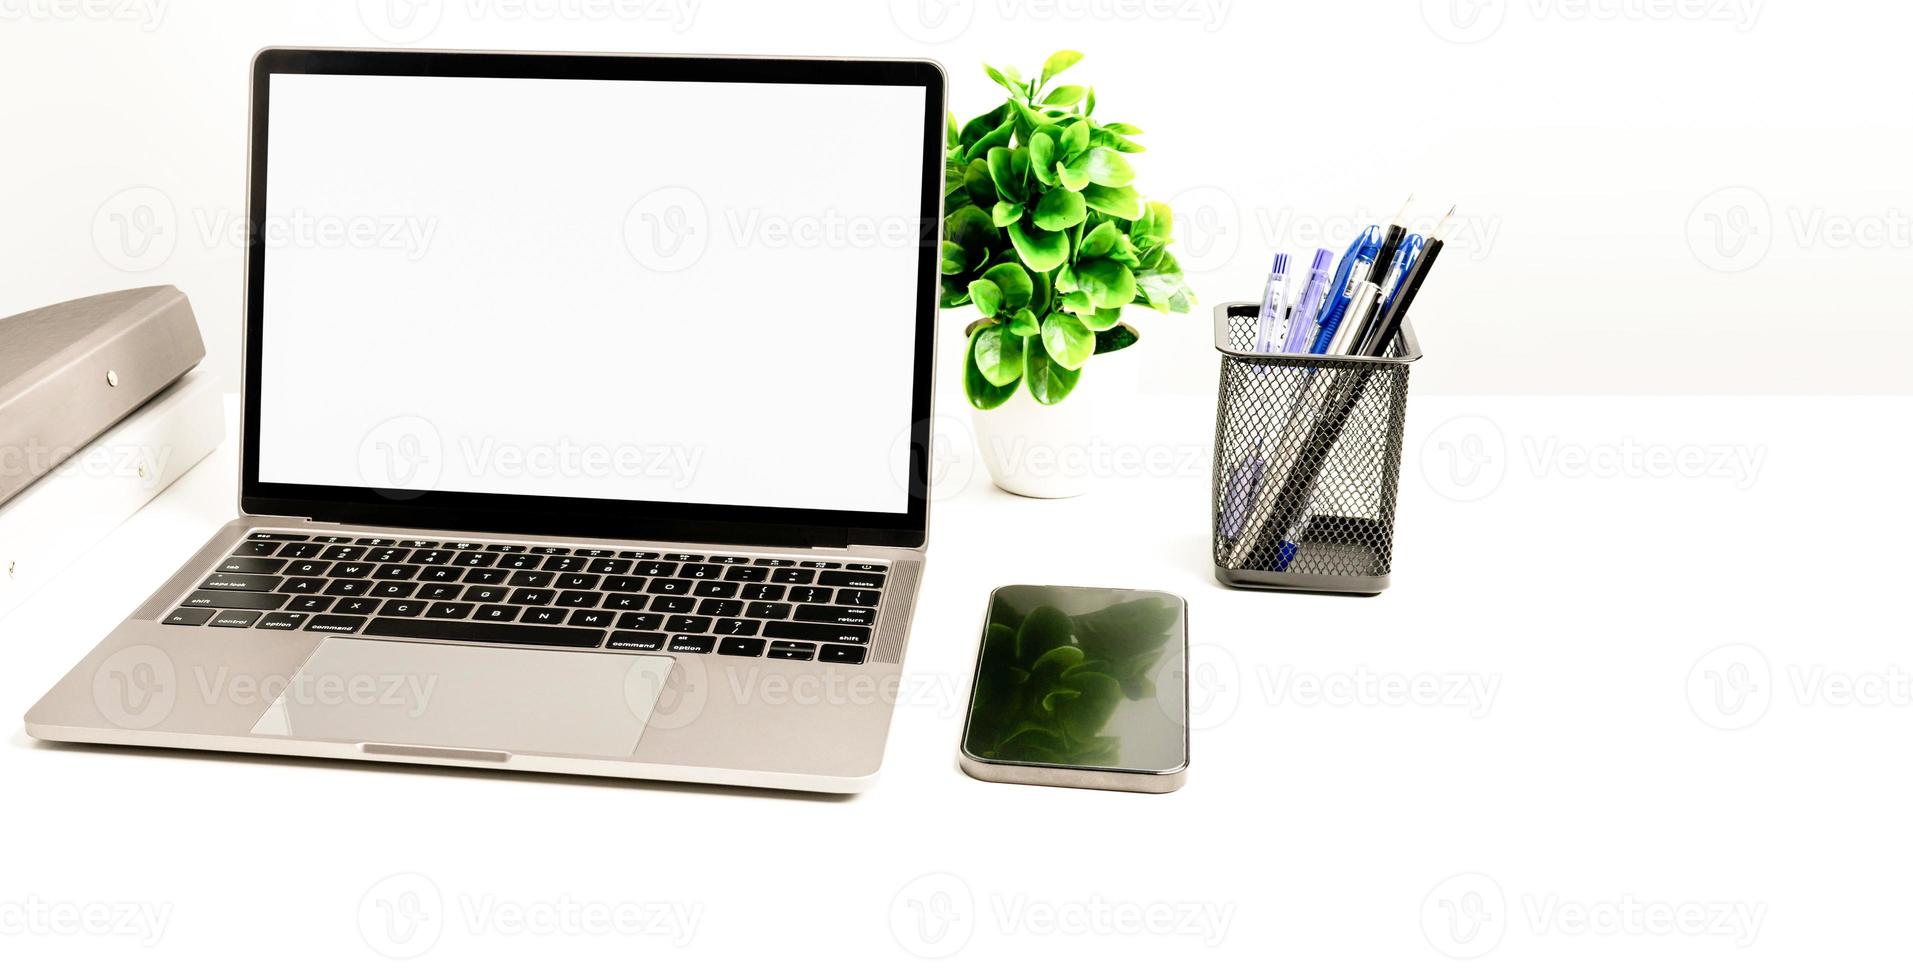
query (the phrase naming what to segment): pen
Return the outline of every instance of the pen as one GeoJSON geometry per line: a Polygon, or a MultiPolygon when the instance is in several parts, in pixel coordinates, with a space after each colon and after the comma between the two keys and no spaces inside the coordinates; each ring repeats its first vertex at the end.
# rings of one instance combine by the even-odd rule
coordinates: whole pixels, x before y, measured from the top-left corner
{"type": "Polygon", "coordinates": [[[1341,323],[1355,286],[1366,280],[1382,245],[1384,234],[1379,226],[1369,225],[1351,244],[1343,255],[1318,318],[1318,328],[1309,351],[1318,354],[1325,353],[1341,323]]]}
{"type": "Polygon", "coordinates": [[[1315,253],[1308,280],[1291,314],[1282,349],[1286,353],[1300,353],[1307,349],[1315,332],[1316,318],[1326,294],[1335,256],[1330,250],[1318,248],[1315,253]]]}
{"type": "Polygon", "coordinates": [[[1284,306],[1287,299],[1288,285],[1287,273],[1288,253],[1278,252],[1274,257],[1272,270],[1266,286],[1258,320],[1257,338],[1253,349],[1258,353],[1274,353],[1278,347],[1277,331],[1281,329],[1284,321],[1284,306]]]}

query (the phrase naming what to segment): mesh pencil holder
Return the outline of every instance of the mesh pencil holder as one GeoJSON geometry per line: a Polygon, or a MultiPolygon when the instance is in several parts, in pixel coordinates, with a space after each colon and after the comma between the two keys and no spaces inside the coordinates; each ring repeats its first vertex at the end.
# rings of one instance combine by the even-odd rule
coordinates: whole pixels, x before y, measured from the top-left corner
{"type": "Polygon", "coordinates": [[[1215,308],[1215,346],[1221,354],[1212,501],[1215,575],[1223,585],[1240,588],[1377,595],[1389,585],[1410,364],[1422,355],[1414,334],[1407,322],[1382,357],[1254,353],[1258,305],[1228,302],[1215,308]]]}

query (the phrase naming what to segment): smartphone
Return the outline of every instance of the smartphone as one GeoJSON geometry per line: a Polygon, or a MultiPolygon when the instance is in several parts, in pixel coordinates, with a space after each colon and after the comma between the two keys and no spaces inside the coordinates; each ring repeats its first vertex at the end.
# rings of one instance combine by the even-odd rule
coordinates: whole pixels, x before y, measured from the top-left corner
{"type": "Polygon", "coordinates": [[[960,752],[960,767],[974,778],[993,781],[1161,793],[1179,788],[1185,782],[1189,755],[1186,602],[1167,592],[1012,584],[993,591],[981,639],[960,752]]]}

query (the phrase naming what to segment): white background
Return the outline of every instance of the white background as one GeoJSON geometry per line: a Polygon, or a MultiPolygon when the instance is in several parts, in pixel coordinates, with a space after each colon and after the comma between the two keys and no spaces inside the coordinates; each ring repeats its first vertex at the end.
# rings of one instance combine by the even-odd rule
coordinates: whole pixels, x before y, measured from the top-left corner
{"type": "MultiPolygon", "coordinates": [[[[1452,199],[1495,232],[1445,258],[1417,322],[1430,353],[1414,371],[1394,589],[1373,601],[1241,594],[1211,583],[1206,514],[1215,368],[1204,317],[1142,319],[1145,357],[1087,375],[1139,393],[1109,438],[1140,461],[1078,501],[1033,503],[994,492],[978,469],[948,364],[961,348],[946,328],[932,550],[883,780],[846,803],[733,792],[36,747],[15,727],[0,757],[0,902],[168,906],[172,921],[149,950],[134,936],[0,935],[8,965],[203,975],[278,965],[331,974],[618,972],[1224,976],[1866,976],[1900,970],[1908,918],[1904,767],[1913,663],[1896,613],[1908,593],[1904,437],[1913,419],[1906,393],[1905,237],[1847,244],[1826,219],[1884,230],[1905,219],[1907,128],[1895,101],[1909,13],[1878,3],[1760,3],[1748,29],[1654,4],[1486,4],[1475,43],[1443,7],[1417,4],[1248,4],[1220,7],[959,3],[935,30],[909,7],[705,2],[688,21],[516,17],[508,6],[427,5],[423,42],[442,46],[933,55],[952,65],[955,104],[978,112],[996,97],[973,66],[982,58],[1033,66],[1053,47],[1080,47],[1106,112],[1147,128],[1138,179],[1151,196],[1185,201],[1184,255],[1204,302],[1252,294],[1273,247],[1259,218],[1385,217],[1409,188],[1438,209],[1452,199]],[[955,770],[961,699],[988,588],[1013,580],[1167,589],[1190,597],[1199,729],[1190,786],[1161,799],[978,784],[955,770]],[[514,935],[466,910],[550,905],[642,901],[703,916],[691,939],[514,935]],[[1042,923],[1098,904],[1232,917],[1218,941],[1133,927],[1073,936],[1042,923]],[[1296,104],[1340,107],[1298,139],[1288,91],[1347,84],[1354,51],[1387,72],[1359,113],[1327,94],[1296,104]],[[394,949],[378,938],[380,902],[431,912],[438,897],[438,940],[394,949]],[[1424,681],[1478,695],[1403,697],[1384,692],[1424,681]],[[1699,916],[1698,927],[1646,929],[1649,916],[1699,916]]],[[[16,309],[113,286],[176,280],[194,296],[216,359],[237,351],[239,250],[200,232],[240,220],[245,59],[262,43],[376,43],[354,3],[167,6],[155,26],[52,15],[0,23],[4,305],[16,309]],[[131,202],[173,207],[175,240],[142,272],[110,235],[96,248],[95,215],[126,188],[131,202]]],[[[0,707],[17,716],[231,512],[234,461],[229,449],[0,625],[0,707]]]]}
{"type": "Polygon", "coordinates": [[[402,78],[275,75],[265,220],[286,239],[267,248],[261,475],[264,482],[904,512],[908,444],[892,436],[910,421],[922,189],[923,91],[914,88],[676,84],[566,80],[402,78]]]}

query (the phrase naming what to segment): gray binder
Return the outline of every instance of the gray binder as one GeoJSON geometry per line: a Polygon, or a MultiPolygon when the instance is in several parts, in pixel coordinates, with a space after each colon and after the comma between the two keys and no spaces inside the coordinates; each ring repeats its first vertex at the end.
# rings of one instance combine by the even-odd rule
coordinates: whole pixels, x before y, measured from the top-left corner
{"type": "Polygon", "coordinates": [[[205,348],[189,303],[183,292],[169,285],[106,293],[45,307],[0,320],[0,503],[4,501],[59,464],[187,372],[204,357],[205,348]]]}

